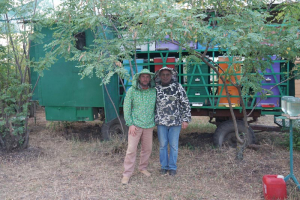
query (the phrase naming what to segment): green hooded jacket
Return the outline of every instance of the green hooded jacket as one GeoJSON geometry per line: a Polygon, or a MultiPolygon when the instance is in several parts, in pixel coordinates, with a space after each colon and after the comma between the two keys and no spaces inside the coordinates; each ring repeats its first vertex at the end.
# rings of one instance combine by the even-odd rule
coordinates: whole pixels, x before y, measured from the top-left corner
{"type": "Polygon", "coordinates": [[[152,73],[147,69],[143,69],[140,73],[134,74],[132,82],[132,87],[127,91],[124,102],[123,108],[125,121],[127,126],[134,125],[141,128],[151,128],[155,126],[154,118],[154,114],[156,97],[156,92],[154,78],[154,73],[152,73]],[[141,89],[138,79],[141,74],[148,74],[151,76],[151,80],[149,84],[149,89],[141,89]]]}

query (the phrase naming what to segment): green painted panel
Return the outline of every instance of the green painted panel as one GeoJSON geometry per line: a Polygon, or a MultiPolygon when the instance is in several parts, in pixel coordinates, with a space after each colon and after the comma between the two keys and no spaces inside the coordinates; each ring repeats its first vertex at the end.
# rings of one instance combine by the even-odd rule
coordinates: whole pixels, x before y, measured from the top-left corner
{"type": "Polygon", "coordinates": [[[93,121],[97,116],[97,110],[96,108],[88,107],[60,107],[56,106],[50,107],[52,106],[46,106],[45,109],[46,116],[46,120],[51,121],[93,121]]]}
{"type": "MultiPolygon", "coordinates": [[[[78,74],[80,71],[80,69],[76,68],[77,63],[68,61],[67,63],[64,58],[58,58],[57,62],[48,70],[44,70],[44,76],[40,78],[38,86],[38,90],[35,91],[34,98],[39,100],[40,105],[45,106],[59,106],[82,107],[104,107],[103,94],[102,86],[100,86],[101,80],[96,77],[80,79],[82,77],[78,74]]],[[[43,49],[43,45],[36,45],[32,46],[31,53],[31,58],[38,60],[46,55],[43,49]]],[[[46,34],[44,39],[45,43],[52,40],[52,35],[53,31],[48,28],[43,28],[42,33],[46,34]]],[[[89,46],[92,42],[94,38],[91,31],[85,31],[86,35],[86,45],[89,46]]],[[[31,74],[34,76],[34,73],[31,74]]]]}
{"type": "MultiPolygon", "coordinates": [[[[45,54],[43,48],[44,43],[37,43],[33,41],[31,41],[30,50],[29,49],[30,59],[32,61],[38,61],[41,59],[39,58],[45,57],[45,54]]],[[[39,88],[39,82],[37,83],[38,76],[39,76],[38,72],[34,71],[32,67],[30,70],[31,81],[32,89],[33,89],[35,85],[36,85],[32,98],[32,100],[39,100],[40,102],[40,98],[39,93],[40,93],[39,88]]],[[[43,41],[51,41],[52,39],[52,32],[47,28],[42,28],[41,33],[45,35],[44,36],[43,41]]]]}
{"type": "Polygon", "coordinates": [[[76,107],[76,117],[78,121],[92,121],[96,118],[98,117],[98,112],[96,108],[86,107],[76,107]]]}
{"type": "Polygon", "coordinates": [[[63,106],[86,107],[104,107],[103,98],[103,91],[100,85],[101,80],[95,77],[89,78],[79,79],[82,78],[78,75],[79,69],[74,67],[76,63],[66,62],[62,58],[52,66],[50,70],[44,72],[44,76],[40,80],[39,87],[40,93],[41,105],[48,106],[63,106]]]}
{"type": "Polygon", "coordinates": [[[76,114],[76,107],[52,107],[46,106],[45,108],[46,120],[53,121],[77,121],[76,114]]]}
{"type": "Polygon", "coordinates": [[[200,102],[204,104],[202,105],[207,105],[208,103],[209,87],[208,89],[207,84],[209,84],[209,67],[205,64],[191,64],[187,66],[187,73],[189,74],[187,77],[187,85],[188,83],[187,90],[187,94],[191,103],[196,102],[200,103],[200,102]]]}

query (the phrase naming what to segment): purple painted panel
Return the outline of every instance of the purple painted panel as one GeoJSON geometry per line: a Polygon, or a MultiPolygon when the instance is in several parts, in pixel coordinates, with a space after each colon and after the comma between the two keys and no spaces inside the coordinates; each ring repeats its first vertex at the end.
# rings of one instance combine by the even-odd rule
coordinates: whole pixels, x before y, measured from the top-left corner
{"type": "MultiPolygon", "coordinates": [[[[273,83],[274,85],[262,85],[262,88],[269,89],[273,87],[273,86],[280,82],[280,75],[274,75],[268,74],[270,75],[264,75],[265,79],[262,83],[263,84],[270,83],[268,84],[273,83]],[[275,80],[275,76],[276,78],[278,80],[275,80]]],[[[279,107],[280,105],[280,97],[270,97],[261,101],[259,100],[262,98],[257,98],[257,102],[260,101],[260,102],[257,107],[261,107],[268,104],[272,104],[276,107],[279,107]]],[[[280,63],[273,63],[271,67],[271,68],[268,69],[267,68],[265,73],[273,73],[271,69],[272,68],[275,74],[280,72],[280,63]]],[[[271,95],[280,95],[280,93],[278,87],[277,87],[270,90],[274,93],[271,95]]],[[[277,59],[275,60],[281,59],[275,55],[270,57],[273,60],[277,59]]],[[[260,95],[260,93],[256,94],[259,95],[260,95]]],[[[259,72],[261,73],[260,70],[259,72]]]]}
{"type": "MultiPolygon", "coordinates": [[[[274,72],[280,72],[280,63],[276,62],[278,63],[274,63],[273,62],[272,67],[274,70],[274,72]]],[[[271,60],[280,60],[281,58],[275,55],[273,55],[272,57],[271,55],[271,60]]],[[[266,72],[269,73],[271,72],[271,69],[266,69],[266,72]]]]}
{"type": "Polygon", "coordinates": [[[179,46],[175,44],[169,42],[165,42],[159,41],[160,42],[156,42],[156,50],[162,49],[165,50],[179,50],[179,46]]]}
{"type": "MultiPolygon", "coordinates": [[[[273,62],[272,67],[275,73],[279,73],[280,71],[280,63],[274,63],[273,62]]],[[[271,68],[267,68],[266,71],[266,73],[272,73],[271,68]]]]}
{"type": "MultiPolygon", "coordinates": [[[[260,101],[261,98],[257,98],[257,100],[255,101],[259,102],[258,107],[262,107],[262,105],[267,104],[273,104],[275,108],[280,106],[280,97],[267,97],[269,98],[260,101]]],[[[280,93],[278,87],[276,87],[271,90],[274,93],[271,95],[280,95],[280,93]]],[[[269,86],[262,86],[262,88],[269,89],[274,86],[270,85],[267,85],[269,86]]],[[[257,94],[260,95],[260,93],[257,94]]]]}
{"type": "MultiPolygon", "coordinates": [[[[174,40],[173,42],[175,43],[169,42],[164,42],[160,41],[156,42],[156,50],[160,49],[173,50],[179,50],[179,46],[177,44],[173,44],[178,42],[174,40]]],[[[191,41],[189,45],[192,48],[196,49],[196,43],[195,43],[191,41]]],[[[169,37],[168,35],[164,38],[168,39],[169,37]]]]}
{"type": "MultiPolygon", "coordinates": [[[[197,43],[191,41],[189,44],[189,47],[193,48],[191,49],[196,49],[197,47],[197,43]]],[[[187,48],[182,48],[185,50],[187,48]]]]}
{"type": "Polygon", "coordinates": [[[280,82],[280,75],[264,75],[265,80],[262,81],[262,84],[268,83],[271,84],[269,83],[274,83],[274,85],[280,82]],[[276,76],[276,80],[275,78],[276,76]]]}
{"type": "MultiPolygon", "coordinates": [[[[273,63],[271,66],[273,67],[269,68],[266,69],[266,73],[272,73],[271,68],[274,68],[273,69],[275,73],[281,72],[280,71],[280,64],[278,61],[277,63],[273,63]]],[[[279,60],[282,58],[275,56],[277,55],[275,55],[271,56],[271,59],[274,60],[279,60]]]]}

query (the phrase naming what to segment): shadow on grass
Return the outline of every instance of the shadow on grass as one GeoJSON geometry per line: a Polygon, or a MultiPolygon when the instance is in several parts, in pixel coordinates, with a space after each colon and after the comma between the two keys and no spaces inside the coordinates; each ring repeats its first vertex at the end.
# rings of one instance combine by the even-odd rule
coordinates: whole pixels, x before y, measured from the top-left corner
{"type": "Polygon", "coordinates": [[[179,146],[185,146],[192,150],[192,149],[199,148],[201,149],[202,148],[209,146],[213,146],[213,133],[204,133],[192,132],[194,133],[182,134],[180,135],[179,142],[179,146]]]}

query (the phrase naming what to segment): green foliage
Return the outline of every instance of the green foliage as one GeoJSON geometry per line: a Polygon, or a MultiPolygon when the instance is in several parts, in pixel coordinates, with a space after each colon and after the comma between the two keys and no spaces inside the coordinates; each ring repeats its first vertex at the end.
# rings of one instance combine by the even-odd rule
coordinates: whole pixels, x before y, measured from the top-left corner
{"type": "Polygon", "coordinates": [[[300,11],[299,13],[300,8],[300,4],[297,2],[284,2],[277,7],[278,13],[278,14],[275,19],[275,20],[280,21],[295,20],[299,20],[300,18],[300,11]],[[288,19],[286,18],[291,17],[288,19]]]}
{"type": "MultiPolygon", "coordinates": [[[[88,1],[74,0],[65,0],[56,11],[52,12],[49,22],[55,32],[53,41],[45,46],[47,51],[52,53],[50,57],[64,56],[68,61],[78,62],[82,77],[90,77],[95,73],[104,83],[108,83],[111,76],[116,73],[121,77],[128,78],[127,72],[123,69],[121,64],[124,59],[128,60],[136,57],[135,53],[136,45],[157,41],[169,41],[177,44],[188,51],[187,61],[199,60],[205,62],[225,83],[232,74],[232,70],[226,70],[220,77],[219,66],[207,60],[207,51],[200,52],[188,47],[191,41],[198,42],[207,48],[218,45],[220,54],[233,58],[244,58],[231,60],[232,64],[242,63],[241,72],[241,79],[234,81],[229,80],[238,90],[241,98],[250,98],[252,94],[263,93],[261,85],[263,78],[259,71],[264,72],[271,66],[272,62],[270,55],[276,55],[289,61],[293,62],[298,54],[300,46],[299,32],[298,28],[300,24],[299,18],[295,18],[295,14],[291,14],[291,10],[299,7],[299,2],[291,4],[287,3],[279,5],[269,5],[270,1],[262,0],[233,1],[229,0],[197,0],[193,1],[187,0],[180,1],[174,0],[143,0],[139,1],[131,0],[125,2],[120,0],[115,1],[105,0],[88,1]],[[91,30],[93,38],[93,44],[88,46],[82,51],[75,48],[76,41],[75,34],[85,30],[91,30]],[[274,18],[272,10],[280,11],[278,16],[284,24],[273,24],[274,20],[269,20],[274,18]]],[[[242,106],[245,120],[247,116],[244,104],[242,106]]]]}
{"type": "MultiPolygon", "coordinates": [[[[275,26],[268,19],[272,16],[270,8],[282,10],[291,9],[291,4],[283,4],[279,7],[268,5],[269,1],[217,1],[213,0],[203,1],[176,1],[172,0],[132,1],[95,1],[66,0],[51,16],[50,25],[55,24],[54,33],[55,40],[45,46],[52,54],[47,57],[53,59],[58,56],[63,56],[69,60],[78,62],[77,67],[82,68],[81,77],[91,77],[96,71],[96,76],[102,79],[104,83],[109,82],[110,77],[115,73],[122,77],[128,78],[127,72],[121,69],[116,63],[125,59],[132,59],[135,46],[150,41],[166,41],[165,35],[170,35],[171,41],[176,41],[179,46],[188,48],[190,58],[197,57],[201,60],[205,59],[206,52],[202,54],[189,48],[190,41],[198,42],[209,47],[219,45],[220,50],[224,55],[244,57],[243,75],[237,86],[244,86],[241,95],[248,94],[250,89],[253,93],[261,92],[261,85],[262,75],[253,76],[250,72],[257,70],[265,71],[272,61],[268,59],[268,55],[277,55],[293,61],[298,53],[300,41],[298,37],[298,28],[299,22],[288,15],[284,15],[285,25],[281,27],[275,26]],[[76,40],[74,34],[87,29],[91,30],[94,38],[93,44],[81,51],[75,48],[76,40]],[[226,53],[221,50],[226,48],[226,53]]],[[[293,4],[293,8],[298,5],[293,4]]],[[[225,76],[230,74],[225,72],[225,76]]]]}
{"type": "MultiPolygon", "coordinates": [[[[39,43],[43,42],[43,35],[38,32],[46,25],[52,28],[54,40],[44,44],[46,55],[44,59],[29,62],[28,57],[17,57],[24,48],[15,46],[14,52],[10,51],[5,53],[9,59],[4,62],[0,61],[7,71],[12,72],[11,68],[17,69],[19,79],[23,85],[28,78],[27,71],[29,63],[42,76],[43,70],[48,69],[58,58],[63,57],[68,61],[75,62],[81,70],[80,74],[82,78],[96,76],[101,79],[104,84],[108,83],[113,75],[117,74],[122,78],[129,79],[129,75],[122,65],[123,60],[130,60],[136,57],[135,53],[136,45],[157,41],[167,41],[176,42],[181,47],[186,48],[189,54],[187,57],[187,61],[200,60],[204,62],[221,77],[217,65],[210,62],[206,59],[207,52],[198,52],[188,46],[191,41],[198,42],[207,48],[217,45],[219,46],[219,53],[232,58],[243,58],[241,69],[242,73],[241,78],[232,84],[239,88],[241,98],[250,98],[246,95],[262,92],[261,82],[263,78],[257,70],[264,71],[273,63],[268,55],[275,55],[293,62],[299,53],[300,43],[298,28],[300,24],[297,10],[299,2],[291,4],[285,3],[278,6],[274,5],[269,5],[267,0],[249,0],[245,1],[219,0],[198,0],[194,1],[186,0],[181,1],[173,0],[143,0],[139,1],[129,0],[125,2],[120,0],[113,1],[107,0],[84,1],[80,0],[66,0],[55,10],[47,10],[45,16],[41,16],[36,13],[31,17],[35,22],[35,32],[29,31],[21,31],[21,35],[15,35],[10,41],[16,40],[16,44],[25,44],[26,50],[29,45],[28,38],[39,43]],[[92,43],[81,50],[76,49],[76,34],[86,30],[91,31],[92,43]],[[283,21],[284,25],[273,25],[271,8],[280,12],[276,21],[283,21]]],[[[22,11],[18,12],[12,1],[1,4],[1,12],[15,11],[17,17],[27,14],[33,10],[22,11]]],[[[7,23],[2,29],[8,31],[6,36],[12,36],[12,27],[7,23]]],[[[232,74],[232,70],[227,70],[222,75],[225,81],[232,74]]],[[[13,99],[5,95],[5,105],[9,102],[13,103],[13,99]]],[[[241,63],[241,59],[231,59],[232,64],[241,63]]],[[[33,25],[30,21],[27,26],[33,31],[33,25]]],[[[7,77],[0,68],[2,77],[7,77]]],[[[18,5],[22,5],[24,1],[18,1],[18,5]]],[[[0,84],[8,84],[7,78],[5,82],[0,84]]],[[[16,91],[24,91],[21,87],[16,91]]],[[[294,72],[300,71],[295,68],[294,72]]]]}
{"type": "MultiPolygon", "coordinates": [[[[296,150],[300,150],[300,123],[295,121],[294,120],[293,129],[293,149],[296,150]]],[[[284,138],[282,142],[281,143],[281,144],[289,149],[290,147],[290,140],[289,133],[285,133],[284,136],[284,138]]]]}
{"type": "Polygon", "coordinates": [[[29,102],[31,95],[29,91],[30,85],[26,83],[20,84],[20,80],[8,75],[9,81],[2,85],[6,86],[0,89],[0,106],[1,107],[0,112],[0,137],[2,142],[1,146],[3,149],[10,150],[16,148],[18,148],[24,144],[25,140],[25,136],[27,132],[27,122],[29,102]]]}
{"type": "MultiPolygon", "coordinates": [[[[42,40],[42,35],[38,33],[33,33],[32,21],[28,22],[17,23],[18,20],[25,20],[29,18],[33,19],[37,14],[35,8],[36,1],[14,1],[6,0],[0,4],[0,12],[1,16],[0,21],[0,39],[7,42],[0,46],[0,149],[8,151],[15,149],[27,148],[28,143],[29,134],[28,127],[28,122],[30,101],[32,93],[31,90],[31,85],[29,84],[30,76],[30,64],[29,55],[30,43],[29,38],[38,40],[42,40]]],[[[37,23],[38,26],[41,23],[37,23]]]]}

